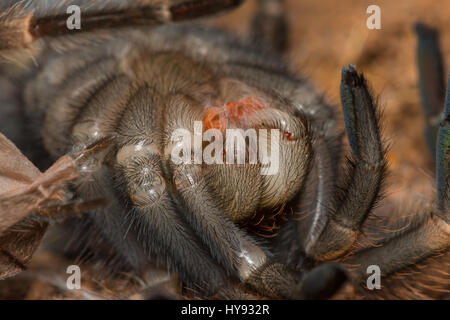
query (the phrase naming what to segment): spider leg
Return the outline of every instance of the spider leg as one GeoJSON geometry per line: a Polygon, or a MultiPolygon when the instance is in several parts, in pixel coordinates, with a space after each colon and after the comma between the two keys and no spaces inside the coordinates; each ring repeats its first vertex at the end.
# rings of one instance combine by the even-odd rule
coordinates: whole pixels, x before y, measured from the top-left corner
{"type": "Polygon", "coordinates": [[[261,46],[264,45],[268,45],[273,50],[279,53],[284,53],[287,46],[287,41],[288,25],[285,17],[284,0],[258,0],[258,8],[252,23],[252,37],[257,44],[261,46]]]}
{"type": "MultiPolygon", "coordinates": [[[[107,270],[122,266],[131,267],[138,273],[144,271],[155,256],[161,258],[167,267],[180,273],[187,285],[197,284],[210,293],[217,291],[226,279],[225,272],[211,257],[191,228],[181,217],[170,195],[170,189],[162,173],[158,142],[159,119],[154,108],[149,108],[160,96],[146,85],[130,89],[125,78],[120,78],[121,87],[111,82],[105,94],[100,93],[86,105],[75,126],[72,135],[74,157],[81,168],[80,176],[74,185],[77,195],[86,200],[94,196],[109,199],[108,207],[90,212],[91,219],[94,224],[92,228],[99,231],[110,247],[114,249],[114,256],[121,256],[120,260],[115,261],[107,270]],[[80,147],[95,141],[109,132],[113,130],[115,144],[103,153],[95,153],[97,148],[92,148],[92,152],[76,152],[80,147]],[[98,116],[96,112],[98,105],[103,106],[108,96],[114,103],[105,104],[110,107],[101,111],[112,114],[111,110],[122,110],[119,117],[108,122],[98,116]],[[86,126],[90,119],[95,119],[97,131],[94,135],[86,126]],[[120,92],[116,96],[111,92],[120,92]]],[[[162,262],[157,258],[156,263],[162,262]]]]}
{"type": "Polygon", "coordinates": [[[385,277],[391,275],[405,267],[419,263],[431,256],[448,252],[450,241],[450,75],[447,90],[444,114],[445,118],[441,123],[438,134],[437,151],[436,157],[437,171],[438,208],[427,215],[419,215],[406,221],[409,225],[402,231],[383,235],[382,240],[376,243],[377,247],[364,249],[344,260],[353,270],[352,279],[358,283],[363,282],[367,276],[366,268],[371,265],[378,265],[385,277]]]}
{"type": "Polygon", "coordinates": [[[436,162],[437,166],[436,171],[437,179],[438,201],[440,211],[444,214],[440,216],[448,223],[450,223],[450,74],[449,74],[446,94],[444,114],[444,119],[441,123],[438,133],[437,145],[436,162]]]}
{"type": "Polygon", "coordinates": [[[417,51],[417,62],[419,77],[419,84],[422,108],[425,117],[426,125],[425,134],[427,143],[432,154],[436,154],[436,140],[442,108],[442,104],[444,100],[444,77],[442,57],[437,38],[437,31],[419,23],[414,27],[418,38],[417,51]]]}
{"type": "Polygon", "coordinates": [[[233,273],[237,273],[240,279],[255,288],[259,293],[269,297],[292,299],[312,299],[326,298],[335,293],[346,279],[345,271],[335,265],[324,264],[319,270],[314,269],[307,273],[298,272],[282,264],[278,263],[253,240],[236,227],[234,223],[225,216],[212,197],[204,180],[199,179],[200,171],[192,165],[181,168],[175,177],[177,185],[190,186],[183,188],[177,188],[183,203],[188,209],[188,220],[198,235],[202,235],[203,242],[209,246],[211,254],[225,267],[233,273]]]}
{"type": "MultiPolygon", "coordinates": [[[[342,263],[348,266],[352,282],[356,285],[364,285],[368,276],[367,270],[369,266],[374,265],[379,267],[383,277],[389,277],[409,266],[423,263],[428,258],[435,256],[444,255],[448,250],[450,239],[450,225],[438,216],[443,213],[434,212],[421,217],[408,220],[405,230],[392,234],[387,234],[383,240],[376,243],[376,247],[365,248],[343,260],[342,263]]],[[[430,277],[440,276],[436,274],[430,274],[430,277]]],[[[448,210],[445,214],[448,221],[448,210]]],[[[444,266],[439,269],[445,269],[444,266]]]]}
{"type": "Polygon", "coordinates": [[[290,221],[281,231],[278,247],[277,251],[286,254],[280,258],[298,269],[305,266],[304,250],[307,244],[316,242],[319,236],[326,224],[329,218],[329,199],[332,199],[335,186],[336,174],[332,159],[336,153],[332,153],[333,149],[327,143],[326,139],[320,133],[315,133],[312,145],[313,150],[312,161],[312,166],[309,172],[303,193],[298,201],[296,211],[302,213],[302,218],[298,221],[290,221]],[[297,239],[297,241],[292,241],[292,239],[297,239]]]}
{"type": "Polygon", "coordinates": [[[191,226],[187,223],[179,209],[177,201],[172,195],[172,182],[164,170],[161,158],[162,148],[160,130],[162,120],[156,107],[152,108],[147,107],[154,105],[163,105],[161,94],[147,86],[143,86],[128,100],[127,105],[117,125],[117,132],[118,150],[115,157],[116,168],[115,172],[120,172],[116,179],[119,184],[115,189],[123,191],[117,194],[128,194],[124,200],[125,206],[129,209],[126,218],[126,225],[130,226],[147,255],[155,254],[167,258],[168,266],[179,272],[183,280],[190,285],[197,285],[209,292],[217,291],[226,281],[226,273],[213,259],[191,226]]]}
{"type": "Polygon", "coordinates": [[[326,299],[335,294],[340,287],[347,279],[347,275],[343,268],[337,264],[333,263],[325,263],[307,272],[302,273],[291,269],[284,265],[279,263],[269,263],[260,268],[255,270],[247,282],[255,287],[260,293],[272,298],[278,298],[280,297],[292,299],[326,299]]]}
{"type": "Polygon", "coordinates": [[[337,195],[333,209],[329,211],[329,216],[319,235],[306,243],[305,252],[317,260],[327,260],[335,258],[345,253],[355,242],[362,224],[373,207],[377,199],[385,172],[386,163],[384,157],[384,151],[379,133],[378,116],[373,100],[367,88],[364,77],[358,74],[355,68],[351,65],[343,68],[341,87],[341,101],[344,113],[346,128],[354,160],[349,162],[350,171],[347,183],[342,191],[342,195],[337,195]]]}
{"type": "Polygon", "coordinates": [[[232,8],[240,4],[243,0],[176,0],[154,1],[150,0],[138,1],[133,0],[126,3],[112,5],[103,1],[96,5],[88,4],[79,6],[81,11],[81,29],[70,30],[67,26],[67,21],[70,15],[65,12],[69,4],[64,2],[54,8],[50,8],[48,12],[40,13],[35,9],[30,10],[25,6],[17,5],[0,14],[0,50],[23,48],[28,46],[38,38],[65,35],[77,32],[89,32],[101,29],[106,29],[141,26],[151,26],[187,20],[210,15],[232,8]]]}
{"type": "Polygon", "coordinates": [[[156,253],[163,254],[167,257],[170,266],[179,272],[190,285],[196,284],[207,290],[217,291],[225,281],[225,273],[211,258],[209,254],[203,247],[200,240],[192,231],[189,225],[182,220],[169,194],[168,189],[169,184],[164,180],[159,155],[148,153],[132,159],[125,160],[119,169],[129,191],[130,197],[133,204],[133,208],[128,220],[138,233],[138,237],[148,254],[156,253]]]}

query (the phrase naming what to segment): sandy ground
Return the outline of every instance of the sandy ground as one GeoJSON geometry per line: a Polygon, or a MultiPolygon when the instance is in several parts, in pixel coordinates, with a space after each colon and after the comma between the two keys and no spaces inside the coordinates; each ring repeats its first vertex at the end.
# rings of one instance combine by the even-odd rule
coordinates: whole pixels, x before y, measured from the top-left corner
{"type": "MultiPolygon", "coordinates": [[[[353,62],[366,75],[384,110],[384,136],[391,145],[388,157],[390,166],[387,195],[397,203],[410,203],[410,199],[428,201],[434,194],[434,169],[423,135],[424,128],[417,84],[416,53],[416,39],[413,27],[415,22],[420,21],[438,29],[440,33],[440,42],[447,73],[450,65],[450,1],[405,0],[383,1],[348,0],[344,1],[326,0],[286,0],[287,16],[290,26],[288,58],[294,70],[308,77],[316,87],[324,92],[329,101],[339,106],[339,88],[341,67],[353,62]],[[366,21],[369,16],[365,11],[372,3],[381,7],[381,30],[369,30],[366,26],[366,21]]],[[[255,8],[256,0],[249,0],[238,10],[218,20],[219,25],[230,29],[244,36],[248,33],[251,16],[255,8]]]]}

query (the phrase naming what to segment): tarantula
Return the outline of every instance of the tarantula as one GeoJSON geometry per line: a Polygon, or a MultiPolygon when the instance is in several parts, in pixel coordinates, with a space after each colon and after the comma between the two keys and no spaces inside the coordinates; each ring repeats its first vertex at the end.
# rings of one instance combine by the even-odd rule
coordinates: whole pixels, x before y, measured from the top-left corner
{"type": "MultiPolygon", "coordinates": [[[[422,46],[419,51],[422,96],[431,133],[438,137],[436,152],[438,203],[432,211],[406,221],[406,227],[395,232],[384,232],[385,225],[370,224],[380,236],[374,245],[358,246],[365,223],[379,198],[387,164],[379,126],[379,110],[362,76],[352,64],[342,69],[341,101],[351,153],[348,157],[346,174],[340,174],[341,135],[334,110],[308,82],[291,73],[280,56],[286,44],[287,25],[283,15],[282,0],[261,0],[253,24],[255,44],[244,43],[221,31],[182,21],[221,12],[241,4],[241,0],[149,0],[145,1],[125,1],[121,4],[103,3],[81,6],[81,30],[68,30],[62,4],[42,11],[19,5],[5,11],[0,19],[0,48],[3,52],[31,47],[35,41],[41,44],[35,67],[15,79],[22,87],[20,99],[29,135],[38,139],[14,140],[34,163],[43,166],[61,156],[84,157],[77,178],[67,185],[67,194],[87,202],[103,197],[108,203],[92,210],[81,219],[67,219],[65,235],[70,240],[69,253],[106,261],[105,268],[115,271],[126,269],[139,274],[155,259],[178,273],[186,287],[202,287],[208,296],[231,282],[242,283],[246,289],[271,298],[301,299],[330,297],[348,280],[359,291],[365,284],[367,266],[378,265],[386,279],[410,266],[428,261],[430,257],[448,258],[450,231],[449,147],[450,143],[450,90],[442,113],[443,100],[435,90],[443,67],[430,66],[433,58],[432,36],[427,28],[418,26],[422,46]],[[186,141],[173,139],[174,130],[183,129],[195,135],[211,128],[220,133],[232,128],[277,129],[281,137],[266,135],[272,150],[279,148],[278,172],[271,175],[260,174],[263,164],[246,162],[239,164],[176,163],[170,158],[176,148],[185,147],[186,141]]],[[[207,147],[204,140],[200,148],[203,152],[207,147]]]]}

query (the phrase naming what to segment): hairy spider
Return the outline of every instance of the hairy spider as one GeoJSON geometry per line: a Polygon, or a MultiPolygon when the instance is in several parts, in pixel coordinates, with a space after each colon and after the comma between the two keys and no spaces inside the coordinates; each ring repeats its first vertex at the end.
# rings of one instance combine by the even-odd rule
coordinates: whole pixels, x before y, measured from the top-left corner
{"type": "MultiPolygon", "coordinates": [[[[242,283],[244,289],[272,298],[302,299],[331,297],[348,280],[356,290],[364,290],[368,266],[378,265],[386,282],[405,268],[437,259],[444,274],[437,280],[439,289],[448,292],[448,252],[450,233],[449,147],[450,143],[450,90],[445,105],[438,87],[443,84],[440,59],[432,32],[422,25],[417,26],[419,37],[419,65],[423,103],[429,127],[427,136],[436,153],[438,204],[430,211],[403,221],[395,232],[385,231],[396,227],[381,221],[366,223],[379,197],[387,165],[379,125],[379,110],[362,75],[352,65],[342,68],[341,99],[350,151],[345,175],[340,172],[341,135],[333,109],[309,83],[290,72],[280,56],[285,47],[287,27],[280,0],[261,0],[253,24],[255,45],[244,43],[221,31],[183,21],[220,12],[240,4],[241,0],[141,0],[115,4],[101,1],[81,7],[82,25],[80,31],[66,28],[65,3],[44,10],[23,5],[15,6],[3,12],[0,19],[0,51],[5,52],[34,47],[37,65],[14,79],[21,88],[20,99],[28,137],[11,137],[32,160],[42,168],[62,155],[79,156],[85,149],[94,150],[79,166],[79,177],[66,187],[85,203],[103,197],[109,203],[80,218],[66,220],[64,236],[70,242],[67,254],[105,262],[103,267],[113,273],[126,270],[139,274],[156,261],[177,272],[187,287],[202,289],[207,296],[233,283],[242,283]],[[195,137],[209,129],[222,133],[231,128],[278,130],[281,136],[258,134],[269,140],[270,151],[279,150],[278,171],[274,174],[262,174],[263,163],[229,164],[173,161],[174,149],[187,147],[188,141],[173,139],[175,130],[184,129],[195,137]],[[359,244],[366,224],[380,238],[365,246],[359,244]],[[100,143],[102,148],[91,148],[100,143]]],[[[204,152],[208,145],[200,140],[200,149],[204,152]]],[[[228,160],[229,152],[218,157],[228,160]]],[[[440,290],[431,286],[432,295],[440,290]]]]}

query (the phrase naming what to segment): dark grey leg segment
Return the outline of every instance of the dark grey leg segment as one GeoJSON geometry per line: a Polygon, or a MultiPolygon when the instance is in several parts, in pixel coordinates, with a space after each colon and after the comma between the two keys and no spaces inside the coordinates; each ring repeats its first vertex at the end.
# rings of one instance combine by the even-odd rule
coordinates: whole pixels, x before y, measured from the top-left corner
{"type": "Polygon", "coordinates": [[[418,83],[420,91],[421,103],[426,123],[425,135],[428,146],[432,155],[436,154],[436,140],[442,108],[442,104],[444,99],[444,77],[442,57],[437,37],[437,31],[418,22],[415,27],[418,40],[417,47],[417,62],[419,77],[418,83]]]}
{"type": "Polygon", "coordinates": [[[450,73],[449,75],[445,104],[444,117],[443,121],[442,121],[438,132],[436,160],[438,200],[439,208],[442,213],[442,218],[448,223],[450,223],[450,73]]]}
{"type": "Polygon", "coordinates": [[[317,239],[306,244],[305,252],[317,260],[327,260],[336,258],[348,251],[356,240],[361,226],[378,198],[381,184],[385,173],[384,149],[381,141],[378,121],[379,115],[363,76],[358,74],[354,66],[343,67],[341,87],[341,102],[343,108],[347,133],[352,150],[353,160],[349,162],[350,170],[346,185],[342,189],[342,194],[337,196],[334,202],[334,207],[329,214],[329,218],[317,239]]]}
{"type": "Polygon", "coordinates": [[[284,53],[287,47],[287,41],[288,25],[285,17],[284,0],[258,0],[258,8],[252,24],[252,36],[255,42],[260,46],[269,46],[270,49],[282,54],[284,53]]]}

